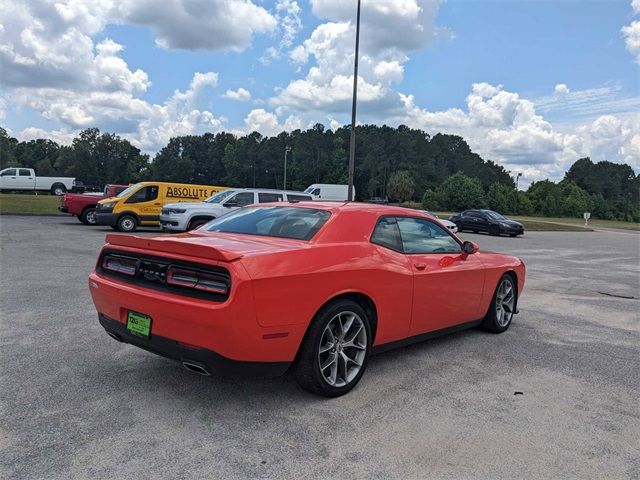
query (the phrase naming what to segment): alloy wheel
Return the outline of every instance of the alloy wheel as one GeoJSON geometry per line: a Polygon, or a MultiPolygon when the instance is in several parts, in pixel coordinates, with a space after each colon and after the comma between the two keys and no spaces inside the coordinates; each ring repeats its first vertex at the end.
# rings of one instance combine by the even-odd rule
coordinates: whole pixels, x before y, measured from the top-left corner
{"type": "Polygon", "coordinates": [[[496,292],[496,319],[498,324],[502,327],[506,327],[510,322],[513,316],[515,307],[515,290],[512,281],[508,278],[503,278],[496,292]]]}
{"type": "Polygon", "coordinates": [[[342,387],[350,383],[358,374],[366,357],[367,347],[367,333],[363,321],[355,312],[345,311],[337,314],[327,324],[322,335],[318,351],[318,358],[319,366],[322,377],[326,383],[334,387],[342,387]]]}

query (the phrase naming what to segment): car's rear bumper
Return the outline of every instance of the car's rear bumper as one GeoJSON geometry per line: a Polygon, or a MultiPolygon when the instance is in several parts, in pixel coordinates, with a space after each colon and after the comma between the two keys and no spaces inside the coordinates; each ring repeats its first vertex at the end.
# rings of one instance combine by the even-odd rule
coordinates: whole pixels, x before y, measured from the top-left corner
{"type": "Polygon", "coordinates": [[[290,362],[254,362],[233,360],[225,357],[211,350],[193,346],[188,346],[171,339],[153,334],[148,339],[137,336],[129,332],[124,324],[109,318],[102,314],[98,314],[100,323],[110,336],[124,343],[128,343],[151,352],[180,362],[198,366],[207,374],[215,373],[219,375],[228,376],[270,377],[283,375],[290,366],[290,362]]]}

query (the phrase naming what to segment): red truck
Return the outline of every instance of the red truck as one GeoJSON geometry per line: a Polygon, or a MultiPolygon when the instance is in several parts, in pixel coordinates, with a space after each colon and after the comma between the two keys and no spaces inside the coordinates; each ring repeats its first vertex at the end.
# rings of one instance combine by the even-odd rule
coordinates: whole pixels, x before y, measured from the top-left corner
{"type": "Polygon", "coordinates": [[[58,208],[61,212],[68,213],[78,218],[83,223],[87,225],[96,225],[95,209],[97,204],[100,199],[114,197],[128,187],[128,185],[107,184],[103,192],[95,193],[78,194],[68,193],[61,197],[60,205],[58,208]]]}

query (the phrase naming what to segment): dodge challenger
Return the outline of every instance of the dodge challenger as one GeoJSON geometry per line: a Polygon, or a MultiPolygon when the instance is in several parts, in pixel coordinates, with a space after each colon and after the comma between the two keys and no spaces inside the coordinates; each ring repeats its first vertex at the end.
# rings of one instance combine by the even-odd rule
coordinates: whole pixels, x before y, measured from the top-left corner
{"type": "Polygon", "coordinates": [[[202,374],[277,376],[291,368],[300,386],[317,394],[332,397],[347,393],[361,380],[370,354],[476,325],[495,334],[506,331],[512,321],[525,280],[525,266],[518,257],[481,251],[475,243],[460,240],[430,214],[398,207],[355,203],[308,202],[282,203],[243,207],[190,232],[178,235],[147,237],[118,234],[108,235],[88,284],[102,326],[112,338],[181,362],[186,369],[202,374]]]}

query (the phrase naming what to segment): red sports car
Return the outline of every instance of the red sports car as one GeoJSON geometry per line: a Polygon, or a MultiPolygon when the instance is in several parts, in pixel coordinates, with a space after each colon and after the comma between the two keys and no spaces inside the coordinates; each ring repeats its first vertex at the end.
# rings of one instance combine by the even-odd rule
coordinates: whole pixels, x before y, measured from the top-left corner
{"type": "Polygon", "coordinates": [[[151,237],[109,234],[94,271],[89,276],[89,287],[103,327],[112,338],[182,362],[187,369],[199,373],[279,375],[291,367],[300,386],[324,396],[340,396],[354,387],[364,373],[369,354],[475,325],[499,334],[509,328],[524,286],[525,266],[518,257],[479,251],[475,244],[461,241],[427,213],[396,207],[355,203],[303,202],[268,204],[241,208],[187,234],[151,237]]]}

